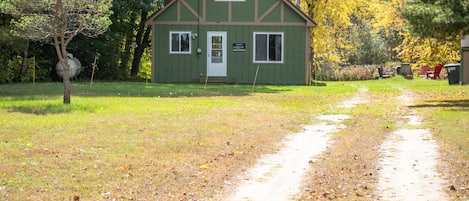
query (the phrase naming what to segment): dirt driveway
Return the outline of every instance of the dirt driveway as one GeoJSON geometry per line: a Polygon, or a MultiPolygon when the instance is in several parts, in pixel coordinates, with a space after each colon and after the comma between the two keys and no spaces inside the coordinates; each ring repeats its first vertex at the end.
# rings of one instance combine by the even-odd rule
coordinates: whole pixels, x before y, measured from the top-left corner
{"type": "Polygon", "coordinates": [[[406,107],[413,102],[413,94],[401,89],[401,96],[393,97],[398,102],[402,103],[391,109],[395,116],[396,128],[391,128],[387,126],[376,127],[379,123],[387,118],[385,114],[381,117],[373,118],[354,118],[353,114],[358,114],[353,110],[358,110],[366,114],[366,108],[377,104],[369,94],[367,88],[360,88],[356,96],[337,105],[347,114],[326,114],[317,116],[319,123],[305,127],[303,132],[290,135],[282,142],[280,150],[276,153],[262,157],[254,167],[243,175],[239,176],[238,184],[226,188],[234,190],[223,199],[228,201],[301,200],[447,200],[447,196],[443,191],[445,183],[436,169],[439,158],[438,145],[432,138],[430,131],[424,129],[418,115],[406,107]],[[385,133],[381,135],[373,135],[373,133],[385,133]]]}

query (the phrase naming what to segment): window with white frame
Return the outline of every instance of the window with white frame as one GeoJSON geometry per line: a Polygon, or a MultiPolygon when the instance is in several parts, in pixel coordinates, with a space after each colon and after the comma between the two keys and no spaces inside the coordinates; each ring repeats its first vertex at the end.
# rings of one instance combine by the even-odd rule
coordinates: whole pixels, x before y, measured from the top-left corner
{"type": "Polygon", "coordinates": [[[190,54],[191,52],[191,32],[170,32],[170,53],[173,54],[190,54]]]}
{"type": "Polygon", "coordinates": [[[284,59],[284,34],[281,32],[254,32],[253,36],[254,40],[254,49],[253,53],[254,63],[283,63],[284,59]]]}

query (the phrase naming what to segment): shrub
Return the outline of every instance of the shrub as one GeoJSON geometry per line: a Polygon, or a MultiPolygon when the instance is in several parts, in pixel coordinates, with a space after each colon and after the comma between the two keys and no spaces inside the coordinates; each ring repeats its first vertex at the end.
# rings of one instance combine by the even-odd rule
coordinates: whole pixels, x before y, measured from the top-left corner
{"type": "Polygon", "coordinates": [[[344,81],[364,80],[368,80],[375,79],[378,75],[378,65],[356,65],[352,66],[346,66],[338,68],[334,67],[324,67],[316,69],[313,69],[313,78],[318,80],[331,81],[339,81],[337,80],[344,81]]]}

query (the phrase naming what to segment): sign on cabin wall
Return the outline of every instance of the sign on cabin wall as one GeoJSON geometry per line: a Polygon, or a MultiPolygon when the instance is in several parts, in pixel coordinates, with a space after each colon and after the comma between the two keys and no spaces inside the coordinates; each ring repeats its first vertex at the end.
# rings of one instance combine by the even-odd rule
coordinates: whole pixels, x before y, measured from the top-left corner
{"type": "Polygon", "coordinates": [[[233,52],[242,52],[246,51],[245,43],[233,43],[233,52]]]}

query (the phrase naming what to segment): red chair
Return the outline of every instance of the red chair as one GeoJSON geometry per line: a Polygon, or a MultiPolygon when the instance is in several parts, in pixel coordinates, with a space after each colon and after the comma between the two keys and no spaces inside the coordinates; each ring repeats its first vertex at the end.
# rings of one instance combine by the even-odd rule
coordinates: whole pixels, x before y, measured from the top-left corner
{"type": "Polygon", "coordinates": [[[429,71],[427,75],[428,78],[432,79],[436,79],[438,78],[439,80],[440,76],[440,73],[443,67],[443,65],[441,64],[437,64],[436,66],[435,64],[434,70],[433,72],[429,71]]]}
{"type": "Polygon", "coordinates": [[[427,65],[426,65],[422,67],[420,71],[419,76],[422,78],[428,78],[428,74],[430,70],[431,71],[430,67],[427,65]]]}

